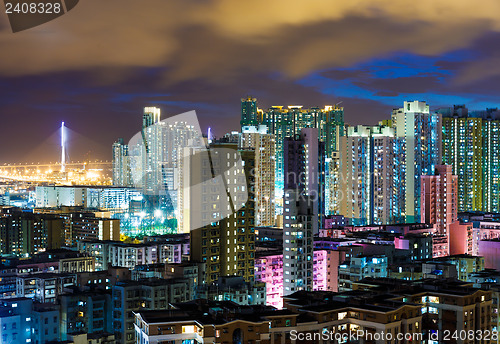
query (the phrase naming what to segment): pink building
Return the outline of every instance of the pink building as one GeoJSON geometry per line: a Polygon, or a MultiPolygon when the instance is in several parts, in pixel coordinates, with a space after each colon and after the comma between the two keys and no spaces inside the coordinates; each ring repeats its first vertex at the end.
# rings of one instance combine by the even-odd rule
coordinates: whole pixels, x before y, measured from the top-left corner
{"type": "MultiPolygon", "coordinates": [[[[314,251],[313,266],[313,290],[338,291],[338,266],[351,256],[362,253],[362,247],[358,246],[340,246],[337,250],[323,249],[314,251]]],[[[266,304],[281,309],[283,306],[283,254],[271,254],[270,255],[258,257],[255,262],[255,281],[266,283],[266,304]]]]}
{"type": "Polygon", "coordinates": [[[449,225],[457,220],[457,176],[452,174],[452,166],[448,165],[436,165],[436,175],[430,176],[421,176],[421,221],[425,223],[436,224],[437,233],[447,235],[449,225]]]}
{"type": "Polygon", "coordinates": [[[457,221],[449,226],[449,254],[451,255],[468,254],[472,255],[474,251],[473,248],[474,247],[473,240],[473,227],[471,223],[463,223],[463,224],[457,221]]]}
{"type": "Polygon", "coordinates": [[[319,229],[319,237],[338,238],[340,238],[345,237],[345,233],[343,229],[328,229],[324,228],[326,229],[319,229]]]}
{"type": "Polygon", "coordinates": [[[437,235],[442,235],[436,243],[440,249],[436,250],[436,256],[449,255],[449,244],[450,226],[457,221],[457,176],[452,174],[452,167],[449,165],[436,165],[436,174],[431,176],[421,176],[421,222],[435,224],[437,235]],[[446,243],[448,240],[448,246],[446,243]]]}
{"type": "Polygon", "coordinates": [[[344,247],[340,247],[336,250],[314,250],[313,279],[313,290],[326,291],[331,291],[338,292],[338,266],[346,260],[346,254],[348,257],[350,251],[348,246],[344,247]]]}
{"type": "Polygon", "coordinates": [[[324,225],[325,229],[336,229],[343,226],[348,225],[348,224],[344,216],[340,215],[328,215],[324,220],[324,225]]]}
{"type": "Polygon", "coordinates": [[[441,235],[437,234],[432,237],[433,249],[433,257],[441,257],[448,256],[449,254],[449,243],[448,236],[446,235],[441,235]]]}
{"type": "Polygon", "coordinates": [[[489,269],[493,269],[500,270],[500,259],[497,258],[500,257],[500,239],[490,239],[488,240],[480,240],[478,243],[478,254],[484,258],[485,268],[489,269]]]}
{"type": "Polygon", "coordinates": [[[259,282],[264,282],[266,285],[266,304],[281,309],[283,306],[283,254],[271,254],[273,255],[261,256],[255,260],[255,280],[259,282]]]}

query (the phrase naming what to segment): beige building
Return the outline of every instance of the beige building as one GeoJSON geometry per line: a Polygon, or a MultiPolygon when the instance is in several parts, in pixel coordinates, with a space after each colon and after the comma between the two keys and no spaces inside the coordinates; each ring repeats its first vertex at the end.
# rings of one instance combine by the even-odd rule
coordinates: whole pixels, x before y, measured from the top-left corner
{"type": "Polygon", "coordinates": [[[209,190],[203,194],[203,186],[196,197],[202,198],[201,211],[195,215],[206,221],[205,217],[214,219],[209,224],[191,231],[191,241],[190,252],[192,261],[206,264],[206,273],[204,281],[207,285],[217,281],[220,276],[231,276],[235,275],[243,277],[246,282],[254,282],[255,235],[254,231],[255,221],[255,178],[251,175],[255,162],[255,156],[253,151],[245,150],[237,151],[237,143],[213,143],[210,149],[213,172],[216,176],[223,174],[226,168],[233,166],[229,171],[225,172],[227,187],[221,188],[225,185],[214,186],[219,189],[214,193],[209,190]],[[204,209],[208,205],[203,202],[204,197],[213,197],[212,209],[204,209]]]}
{"type": "Polygon", "coordinates": [[[275,139],[273,134],[267,134],[267,127],[262,125],[258,127],[243,127],[239,142],[239,148],[247,150],[249,149],[255,151],[255,169],[253,174],[255,178],[255,207],[257,211],[255,220],[257,226],[274,226],[275,224],[275,146],[275,139]]]}

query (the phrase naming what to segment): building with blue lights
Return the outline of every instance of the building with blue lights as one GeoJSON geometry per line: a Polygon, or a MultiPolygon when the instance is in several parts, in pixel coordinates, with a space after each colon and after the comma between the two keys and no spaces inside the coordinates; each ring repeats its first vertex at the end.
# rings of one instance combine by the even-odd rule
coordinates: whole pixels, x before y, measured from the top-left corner
{"type": "Polygon", "coordinates": [[[442,134],[443,138],[442,153],[443,164],[452,165],[454,175],[458,176],[458,211],[475,211],[500,212],[500,153],[500,112],[496,109],[487,109],[483,111],[470,111],[463,105],[455,105],[454,107],[439,109],[438,113],[442,114],[442,134]]]}
{"type": "Polygon", "coordinates": [[[340,138],[340,160],[339,193],[340,214],[349,219],[349,223],[356,226],[362,226],[372,224],[383,224],[396,223],[402,220],[401,214],[404,210],[404,171],[403,167],[404,157],[404,139],[396,137],[394,129],[386,126],[359,126],[347,128],[346,136],[340,138]]]}
{"type": "Polygon", "coordinates": [[[282,214],[282,204],[284,185],[284,140],[288,137],[296,137],[303,128],[317,128],[319,140],[325,143],[326,158],[333,158],[338,149],[339,137],[343,136],[344,132],[344,111],[342,107],[332,106],[305,108],[299,105],[289,106],[273,106],[266,110],[261,109],[257,107],[257,100],[253,98],[242,99],[242,110],[241,125],[243,126],[264,124],[268,129],[268,133],[275,134],[276,146],[276,163],[275,192],[277,208],[277,213],[282,214]]]}
{"type": "Polygon", "coordinates": [[[433,175],[435,172],[435,166],[441,163],[441,115],[430,113],[429,106],[425,102],[419,101],[404,101],[404,108],[394,109],[392,115],[392,123],[397,138],[401,138],[405,140],[403,168],[405,196],[406,203],[403,215],[408,223],[418,222],[420,219],[420,210],[421,206],[420,197],[420,188],[421,182],[420,177],[423,175],[433,175]]]}

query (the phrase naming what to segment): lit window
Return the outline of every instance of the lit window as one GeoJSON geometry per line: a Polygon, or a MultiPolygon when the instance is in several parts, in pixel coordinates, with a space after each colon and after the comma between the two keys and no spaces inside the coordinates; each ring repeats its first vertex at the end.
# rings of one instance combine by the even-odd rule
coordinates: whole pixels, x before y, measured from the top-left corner
{"type": "Polygon", "coordinates": [[[182,333],[196,333],[196,329],[194,325],[190,325],[186,326],[182,326],[182,333]]]}

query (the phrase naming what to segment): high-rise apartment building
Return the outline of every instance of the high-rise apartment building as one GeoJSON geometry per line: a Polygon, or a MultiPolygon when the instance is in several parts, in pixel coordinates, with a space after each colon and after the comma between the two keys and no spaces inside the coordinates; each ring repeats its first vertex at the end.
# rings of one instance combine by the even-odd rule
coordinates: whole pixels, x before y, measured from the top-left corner
{"type": "Polygon", "coordinates": [[[145,107],[142,119],[142,127],[140,132],[132,138],[128,147],[129,163],[129,167],[132,171],[133,182],[136,186],[143,187],[145,192],[149,194],[157,195],[166,188],[171,192],[176,186],[176,181],[174,177],[180,156],[180,152],[183,147],[200,147],[202,143],[202,134],[196,119],[195,113],[187,113],[162,120],[160,116],[161,112],[159,108],[153,107],[145,107]]]}
{"type": "Polygon", "coordinates": [[[283,232],[283,244],[284,248],[283,255],[283,295],[288,295],[300,290],[313,290],[313,250],[314,244],[313,239],[314,233],[318,233],[318,215],[315,197],[301,193],[299,189],[286,189],[284,195],[283,232]]]}
{"type": "Polygon", "coordinates": [[[449,231],[449,227],[453,222],[457,221],[457,176],[452,174],[452,167],[448,165],[437,165],[435,175],[421,176],[421,223],[435,224],[439,234],[447,235],[449,231]]]}
{"type": "Polygon", "coordinates": [[[442,157],[443,163],[453,167],[453,174],[458,177],[458,211],[489,211],[496,212],[500,211],[500,180],[498,176],[500,172],[500,112],[496,109],[487,109],[483,111],[470,111],[463,105],[456,105],[452,108],[439,109],[438,113],[442,114],[442,130],[443,136],[442,157]]]}
{"type": "Polygon", "coordinates": [[[318,219],[321,227],[323,215],[325,211],[325,143],[319,140],[318,132],[318,128],[304,128],[294,137],[288,137],[284,139],[283,158],[284,156],[284,184],[285,190],[293,189],[298,190],[300,194],[308,195],[314,198],[314,213],[318,215],[318,219]]]}
{"type": "Polygon", "coordinates": [[[160,124],[160,109],[155,107],[144,107],[143,120],[141,133],[145,154],[142,155],[143,187],[144,192],[148,194],[159,194],[162,183],[162,165],[163,161],[162,132],[160,124]]]}
{"type": "Polygon", "coordinates": [[[255,184],[255,192],[256,226],[274,226],[275,222],[275,143],[274,134],[267,134],[267,127],[261,125],[260,127],[250,126],[246,126],[242,128],[242,132],[239,139],[239,148],[245,150],[253,150],[255,155],[255,166],[254,170],[255,184]]]}
{"type": "Polygon", "coordinates": [[[318,128],[302,128],[300,133],[292,137],[284,138],[283,145],[284,169],[284,185],[285,189],[283,203],[283,294],[287,295],[299,290],[313,290],[314,285],[313,266],[313,236],[318,233],[325,210],[325,181],[325,142],[319,141],[318,128]]]}
{"type": "Polygon", "coordinates": [[[112,181],[114,186],[132,186],[133,184],[131,177],[129,157],[128,149],[128,145],[124,143],[123,139],[119,138],[116,142],[113,143],[112,150],[112,181]]]}
{"type": "Polygon", "coordinates": [[[207,285],[217,281],[219,277],[236,275],[244,278],[246,282],[254,282],[254,274],[255,236],[254,231],[256,211],[255,206],[255,179],[253,172],[255,165],[255,155],[253,150],[238,150],[238,142],[213,142],[209,149],[210,159],[208,168],[202,169],[194,169],[190,176],[192,184],[196,184],[195,180],[202,180],[209,181],[198,188],[191,187],[188,192],[185,187],[180,200],[187,202],[186,198],[191,197],[191,217],[185,213],[184,217],[190,221],[191,235],[191,244],[190,251],[192,261],[206,263],[206,275],[204,280],[207,285]],[[209,182],[215,176],[223,176],[223,182],[209,182]],[[206,222],[210,221],[208,225],[198,228],[196,221],[206,222]],[[204,176],[196,176],[197,170],[208,175],[204,176]]]}
{"type": "Polygon", "coordinates": [[[371,127],[359,125],[347,129],[346,135],[340,139],[340,159],[339,194],[340,214],[350,219],[350,223],[354,225],[387,224],[402,221],[400,213],[404,211],[404,202],[403,171],[401,167],[404,160],[404,139],[396,137],[394,129],[386,126],[375,126],[371,127]]]}
{"type": "Polygon", "coordinates": [[[241,119],[240,123],[242,128],[246,126],[258,126],[260,122],[258,116],[257,99],[250,96],[246,98],[241,98],[241,119]]]}
{"type": "Polygon", "coordinates": [[[434,174],[435,166],[441,163],[441,114],[430,114],[429,107],[425,102],[417,101],[405,101],[403,108],[395,109],[392,114],[392,124],[396,132],[396,137],[401,138],[405,140],[404,153],[404,161],[403,166],[404,170],[405,208],[403,214],[407,222],[411,223],[420,221],[420,176],[434,174]]]}
{"type": "MultiPolygon", "coordinates": [[[[250,98],[246,99],[242,99],[242,117],[241,126],[262,124],[268,127],[268,132],[275,135],[276,145],[276,156],[275,191],[277,206],[277,211],[281,213],[284,185],[284,138],[289,137],[294,138],[304,128],[317,128],[319,140],[325,143],[326,158],[333,158],[338,148],[339,137],[343,135],[344,131],[344,115],[343,108],[335,106],[331,106],[306,108],[302,106],[273,106],[266,110],[258,109],[256,98],[250,98]]],[[[327,195],[328,199],[334,198],[327,195]]],[[[330,192],[328,188],[326,192],[330,192]]]]}

